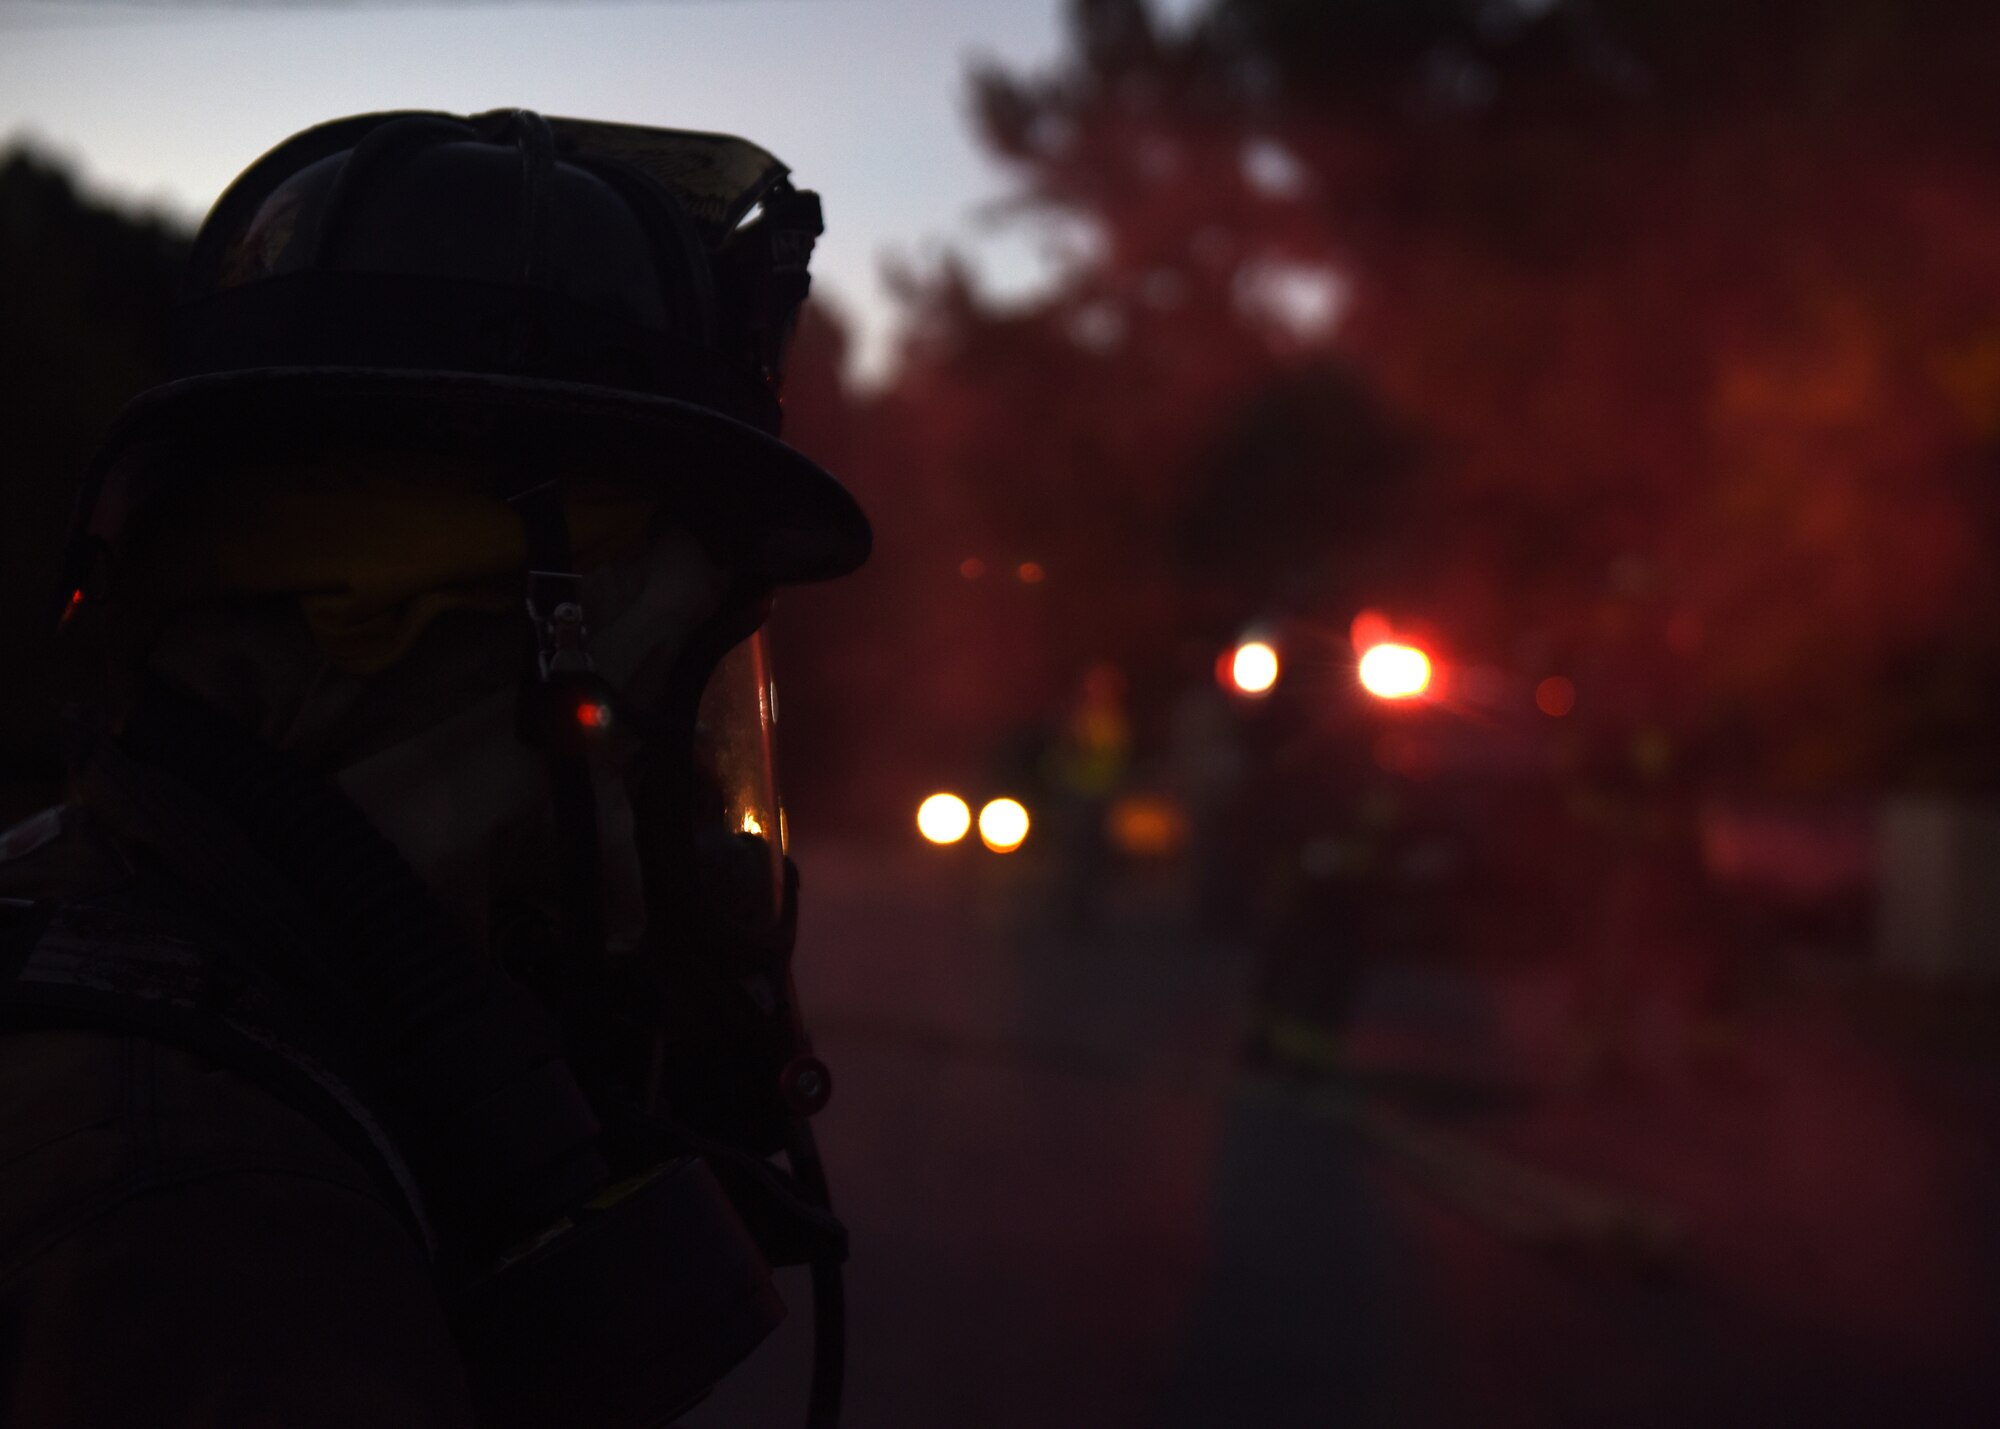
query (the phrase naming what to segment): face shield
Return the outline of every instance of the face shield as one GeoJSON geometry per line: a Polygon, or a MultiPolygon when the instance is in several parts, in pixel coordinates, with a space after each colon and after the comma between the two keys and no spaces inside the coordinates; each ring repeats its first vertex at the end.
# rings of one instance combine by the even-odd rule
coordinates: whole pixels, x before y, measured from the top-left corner
{"type": "Polygon", "coordinates": [[[648,1101],[692,1125],[725,1132],[736,1143],[769,1146],[785,1119],[799,1110],[786,1074],[805,1053],[792,1002],[790,963],[796,914],[788,852],[789,830],[775,752],[779,700],[760,609],[713,627],[690,644],[672,681],[679,718],[632,717],[630,699],[614,706],[602,748],[625,744],[609,798],[628,802],[629,820],[620,846],[604,848],[607,877],[626,866],[641,891],[644,927],[637,938],[612,946],[610,973],[624,1018],[649,1039],[648,1101]]]}
{"type": "Polygon", "coordinates": [[[752,934],[775,930],[784,922],[789,831],[778,779],[774,745],[778,706],[766,633],[761,628],[730,650],[716,666],[699,701],[693,729],[693,837],[710,918],[752,934]]]}
{"type": "Polygon", "coordinates": [[[625,910],[610,920],[608,946],[615,961],[715,961],[714,944],[789,945],[788,870],[789,834],[775,751],[778,699],[765,623],[770,604],[767,591],[729,591],[714,583],[715,566],[683,535],[656,544],[644,586],[592,644],[601,648],[596,682],[583,686],[575,714],[596,785],[606,910],[625,910]]]}

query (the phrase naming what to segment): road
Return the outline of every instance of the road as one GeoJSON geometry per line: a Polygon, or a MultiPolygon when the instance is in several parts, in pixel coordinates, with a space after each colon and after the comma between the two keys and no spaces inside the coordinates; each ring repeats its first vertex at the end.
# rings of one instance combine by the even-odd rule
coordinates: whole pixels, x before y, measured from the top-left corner
{"type": "MultiPolygon", "coordinates": [[[[1034,861],[832,847],[806,863],[800,987],[837,1089],[820,1131],[840,1208],[853,1230],[848,1424],[889,1429],[1506,1425],[1967,1425],[2000,1423],[2000,1375],[1991,1348],[2000,1312],[2000,1083],[1990,1069],[1888,1057],[1823,1018],[1766,1010],[1718,1057],[1606,1088],[1571,1085],[1553,1051],[1561,986],[1406,968],[1375,976],[1362,999],[1345,1077],[1280,1075],[1234,1065],[1253,982],[1248,950],[1184,933],[1167,884],[1125,888],[1094,935],[1055,935],[1043,927],[1034,861]]],[[[801,1423],[807,1371],[806,1316],[799,1313],[687,1423],[694,1429],[801,1423]]]]}

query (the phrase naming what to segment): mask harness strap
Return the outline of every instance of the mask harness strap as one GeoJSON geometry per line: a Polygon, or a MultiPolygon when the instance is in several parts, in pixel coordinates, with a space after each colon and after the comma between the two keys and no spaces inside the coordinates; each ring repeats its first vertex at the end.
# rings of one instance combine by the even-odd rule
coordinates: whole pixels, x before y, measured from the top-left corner
{"type": "Polygon", "coordinates": [[[520,483],[505,498],[521,523],[527,544],[526,611],[534,643],[534,669],[521,695],[522,734],[544,753],[557,825],[563,948],[577,987],[594,991],[603,984],[605,952],[600,903],[600,851],[596,801],[587,756],[588,735],[609,721],[611,708],[590,653],[582,599],[582,578],[575,568],[568,528],[554,479],[520,483]]]}
{"type": "MultiPolygon", "coordinates": [[[[569,964],[563,983],[590,996],[602,987],[605,953],[600,904],[600,854],[596,803],[587,758],[587,735],[609,712],[589,649],[581,583],[556,480],[536,465],[516,466],[501,494],[520,521],[527,549],[526,609],[535,649],[535,674],[521,701],[522,735],[544,753],[557,825],[563,951],[569,964]]],[[[530,110],[496,114],[498,136],[514,141],[521,163],[520,203],[514,227],[519,281],[529,287],[541,281],[547,265],[549,190],[556,163],[554,134],[547,120],[530,110]]],[[[511,333],[515,360],[522,368],[533,368],[538,333],[525,319],[511,333]]]]}

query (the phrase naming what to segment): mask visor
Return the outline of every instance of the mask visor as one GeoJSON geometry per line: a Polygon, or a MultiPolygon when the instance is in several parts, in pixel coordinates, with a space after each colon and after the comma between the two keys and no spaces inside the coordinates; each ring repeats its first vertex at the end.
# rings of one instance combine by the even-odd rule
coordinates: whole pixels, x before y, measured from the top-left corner
{"type": "Polygon", "coordinates": [[[786,886],[784,862],[789,840],[775,761],[776,694],[766,637],[760,629],[732,649],[715,668],[698,707],[694,743],[696,769],[695,832],[712,909],[731,925],[747,933],[774,929],[783,918],[786,886]]]}

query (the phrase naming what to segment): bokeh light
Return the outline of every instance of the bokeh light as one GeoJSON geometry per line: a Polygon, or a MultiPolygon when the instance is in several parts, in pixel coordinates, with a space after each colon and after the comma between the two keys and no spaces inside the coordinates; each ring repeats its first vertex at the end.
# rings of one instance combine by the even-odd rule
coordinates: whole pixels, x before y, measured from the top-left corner
{"type": "Polygon", "coordinates": [[[956,795],[942,792],[931,795],[922,802],[917,813],[917,825],[923,837],[934,844],[945,845],[956,843],[965,837],[971,825],[971,814],[968,804],[956,795]]]}
{"type": "Polygon", "coordinates": [[[1356,614],[1350,626],[1349,635],[1353,648],[1357,651],[1364,651],[1376,645],[1393,642],[1393,629],[1387,617],[1380,611],[1373,609],[1364,609],[1356,614]]]}
{"type": "Polygon", "coordinates": [[[1280,672],[1280,663],[1275,649],[1265,641],[1245,641],[1236,648],[1230,666],[1230,679],[1235,689],[1244,694],[1261,695],[1271,690],[1277,682],[1280,672]]]}
{"type": "Polygon", "coordinates": [[[1373,646],[1362,655],[1359,666],[1360,682],[1370,694],[1385,700],[1409,699],[1423,694],[1430,684],[1432,671],[1430,659],[1423,651],[1408,645],[1385,643],[1373,646]]]}
{"type": "Polygon", "coordinates": [[[1018,580],[1022,583],[1031,585],[1040,583],[1046,578],[1046,572],[1043,566],[1036,562],[1030,561],[1021,563],[1018,567],[1016,572],[1018,580]]]}
{"type": "Polygon", "coordinates": [[[1575,689],[1572,681],[1563,676],[1551,676],[1542,680],[1536,687],[1535,700],[1537,707],[1546,715],[1559,718],[1568,715],[1575,706],[1575,689]]]}
{"type": "Polygon", "coordinates": [[[1010,797],[989,801],[980,811],[978,825],[982,841],[989,850],[998,853],[1010,853],[1020,847],[1027,837],[1030,826],[1029,813],[1022,804],[1010,797]]]}
{"type": "Polygon", "coordinates": [[[1108,812],[1106,826],[1111,842],[1122,854],[1141,858],[1164,858],[1178,853],[1186,843],[1189,833],[1187,817],[1178,802],[1163,795],[1139,793],[1125,796],[1114,803],[1108,812]]]}

